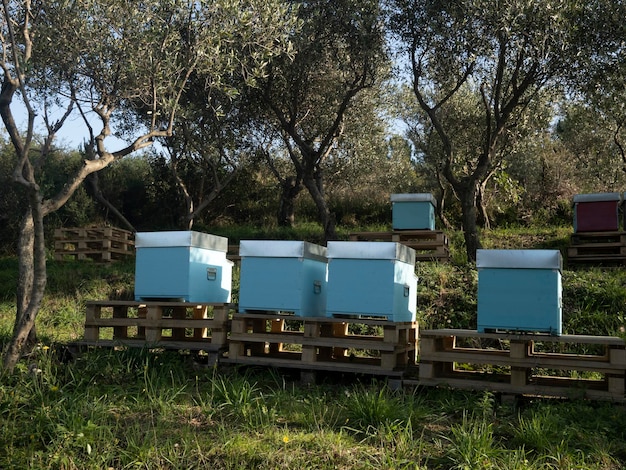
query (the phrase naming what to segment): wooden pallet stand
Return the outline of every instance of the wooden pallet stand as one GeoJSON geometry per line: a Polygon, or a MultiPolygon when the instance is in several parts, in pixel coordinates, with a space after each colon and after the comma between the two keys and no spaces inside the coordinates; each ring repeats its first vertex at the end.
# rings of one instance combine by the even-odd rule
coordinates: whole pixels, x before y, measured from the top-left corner
{"type": "Polygon", "coordinates": [[[570,245],[568,248],[568,259],[569,263],[598,263],[602,264],[613,263],[617,263],[622,264],[626,263],[626,232],[580,232],[570,235],[570,245]]]}
{"type": "Polygon", "coordinates": [[[134,236],[132,232],[112,227],[91,227],[89,228],[66,228],[56,229],[54,234],[55,244],[55,260],[75,259],[84,260],[88,259],[105,262],[122,259],[134,255],[134,236]]]}
{"type": "Polygon", "coordinates": [[[584,398],[625,402],[625,386],[626,352],[624,340],[616,337],[572,335],[554,336],[534,334],[480,333],[473,330],[442,329],[421,331],[420,340],[419,384],[478,390],[490,390],[507,394],[569,398],[584,398]],[[585,354],[564,351],[575,350],[593,351],[585,354]]]}
{"type": "Polygon", "coordinates": [[[448,239],[443,231],[419,230],[394,230],[387,232],[356,232],[349,234],[349,240],[354,241],[362,240],[365,241],[391,241],[400,243],[416,250],[416,261],[449,261],[450,257],[448,239]]]}
{"type": "Polygon", "coordinates": [[[245,313],[233,315],[228,358],[223,362],[247,365],[260,365],[281,368],[291,368],[312,371],[342,372],[401,377],[409,363],[414,365],[416,358],[418,327],[417,322],[393,322],[378,320],[354,318],[346,319],[302,317],[282,315],[273,312],[263,313],[245,313]],[[381,332],[374,334],[358,334],[351,332],[355,329],[381,332]]]}
{"type": "Polygon", "coordinates": [[[212,353],[225,352],[228,347],[229,315],[234,306],[228,303],[207,303],[199,304],[184,302],[137,302],[104,300],[87,302],[84,339],[78,344],[85,346],[100,346],[109,347],[121,345],[129,347],[174,349],[179,350],[205,351],[212,353]]]}
{"type": "Polygon", "coordinates": [[[233,261],[234,263],[238,263],[242,260],[239,254],[239,245],[234,244],[232,245],[228,245],[227,255],[226,255],[228,260],[233,261]]]}

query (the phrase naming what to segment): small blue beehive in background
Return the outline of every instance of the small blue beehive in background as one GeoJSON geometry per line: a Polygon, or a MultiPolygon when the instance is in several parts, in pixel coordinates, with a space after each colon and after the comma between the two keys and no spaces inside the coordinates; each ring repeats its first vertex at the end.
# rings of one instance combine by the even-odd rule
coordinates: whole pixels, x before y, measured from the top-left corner
{"type": "Polygon", "coordinates": [[[573,199],[574,207],[574,232],[580,232],[613,231],[617,231],[619,227],[619,223],[618,208],[620,203],[621,197],[620,193],[612,192],[614,193],[604,193],[582,194],[575,195],[573,199]]]}
{"type": "Polygon", "coordinates": [[[392,228],[395,230],[435,230],[435,214],[436,200],[430,193],[418,193],[416,194],[391,194],[392,210],[392,228]]]}
{"type": "Polygon", "coordinates": [[[337,241],[328,243],[329,266],[327,316],[332,317],[351,316],[355,315],[362,316],[382,317],[394,322],[414,321],[416,316],[417,292],[417,277],[415,273],[415,250],[399,243],[392,242],[337,241]]]}
{"type": "Polygon", "coordinates": [[[164,299],[203,303],[220,303],[231,302],[232,269],[233,263],[226,259],[228,244],[227,238],[193,231],[138,232],[135,237],[136,256],[135,279],[135,300],[149,300],[164,299]]]}
{"type": "Polygon", "coordinates": [[[299,317],[325,317],[327,289],[327,267],[326,248],[305,241],[245,240],[241,240],[240,245],[241,269],[240,273],[239,312],[270,311],[290,312],[299,317]]]}
{"type": "Polygon", "coordinates": [[[542,332],[560,336],[562,329],[562,285],[561,281],[562,259],[560,250],[477,250],[478,285],[478,315],[477,320],[479,332],[496,331],[542,332]]]}

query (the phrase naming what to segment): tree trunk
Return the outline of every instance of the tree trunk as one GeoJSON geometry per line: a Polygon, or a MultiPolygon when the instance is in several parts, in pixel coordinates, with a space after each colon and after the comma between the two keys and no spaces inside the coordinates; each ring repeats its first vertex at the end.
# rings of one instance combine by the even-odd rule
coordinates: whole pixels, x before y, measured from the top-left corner
{"type": "Polygon", "coordinates": [[[452,225],[446,216],[444,211],[445,207],[445,193],[441,197],[436,199],[437,202],[436,213],[438,217],[442,222],[443,226],[446,230],[454,230],[452,225]]]}
{"type": "Polygon", "coordinates": [[[477,216],[478,222],[481,227],[488,229],[490,229],[490,221],[486,205],[484,198],[486,190],[487,179],[479,185],[476,198],[477,216]]]}
{"type": "Polygon", "coordinates": [[[106,198],[102,192],[99,185],[99,180],[98,173],[94,172],[86,178],[90,184],[95,198],[100,203],[117,218],[117,220],[121,223],[122,227],[130,231],[134,232],[136,231],[134,227],[116,207],[109,201],[106,198]]]}
{"type": "Polygon", "coordinates": [[[476,260],[476,252],[481,246],[480,240],[478,234],[477,219],[476,195],[475,190],[469,189],[459,194],[461,199],[462,217],[462,221],[466,246],[466,250],[468,261],[472,262],[476,260]]]}
{"type": "Polygon", "coordinates": [[[442,183],[442,177],[441,173],[437,170],[436,172],[437,176],[437,182],[439,187],[439,191],[436,198],[437,205],[435,210],[445,229],[447,230],[451,230],[453,229],[452,225],[445,215],[444,211],[445,207],[445,203],[447,192],[446,186],[442,183]]]}
{"type": "Polygon", "coordinates": [[[34,329],[36,316],[40,309],[42,303],[47,281],[43,218],[39,193],[36,192],[30,196],[30,207],[24,216],[20,229],[18,245],[19,271],[17,294],[17,314],[12,337],[3,360],[3,368],[9,372],[13,371],[22,354],[35,344],[34,329]]]}
{"type": "Polygon", "coordinates": [[[277,214],[277,222],[280,227],[293,227],[295,220],[295,202],[296,198],[302,189],[301,183],[293,176],[289,176],[280,182],[281,190],[278,213],[277,214]]]}
{"type": "Polygon", "coordinates": [[[321,178],[319,175],[306,175],[303,179],[304,184],[311,196],[317,208],[319,220],[324,230],[324,241],[337,240],[335,216],[331,212],[320,188],[321,178]]]}

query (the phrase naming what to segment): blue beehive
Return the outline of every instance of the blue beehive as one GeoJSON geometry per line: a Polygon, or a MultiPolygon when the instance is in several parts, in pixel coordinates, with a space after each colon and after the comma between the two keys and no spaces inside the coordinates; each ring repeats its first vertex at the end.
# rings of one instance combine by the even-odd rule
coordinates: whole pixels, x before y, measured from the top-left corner
{"type": "Polygon", "coordinates": [[[135,300],[144,300],[168,299],[202,303],[219,303],[230,302],[232,278],[232,262],[226,259],[228,244],[228,238],[192,231],[137,232],[135,239],[136,255],[135,278],[135,300]]]}
{"type": "Polygon", "coordinates": [[[328,243],[329,270],[327,316],[336,317],[355,315],[386,318],[387,320],[399,322],[415,320],[417,299],[417,277],[414,272],[415,262],[415,250],[396,242],[337,241],[328,243]]]}
{"type": "Polygon", "coordinates": [[[562,285],[561,280],[562,258],[559,250],[477,250],[478,283],[478,332],[490,330],[532,332],[543,332],[560,336],[562,329],[562,285]]]}
{"type": "Polygon", "coordinates": [[[392,210],[392,228],[395,230],[435,230],[435,216],[436,200],[431,194],[425,193],[419,193],[415,194],[391,194],[392,210]]]}
{"type": "Polygon", "coordinates": [[[306,317],[323,317],[325,313],[327,290],[327,267],[326,248],[305,241],[246,240],[242,240],[240,244],[241,268],[240,275],[239,312],[269,311],[292,312],[295,316],[306,317]]]}

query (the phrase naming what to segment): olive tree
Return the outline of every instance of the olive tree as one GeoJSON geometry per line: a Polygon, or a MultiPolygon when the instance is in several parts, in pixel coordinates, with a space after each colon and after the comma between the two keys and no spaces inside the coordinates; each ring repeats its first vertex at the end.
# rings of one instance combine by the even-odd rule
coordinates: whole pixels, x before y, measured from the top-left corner
{"type": "Polygon", "coordinates": [[[265,112],[262,118],[282,143],[293,166],[294,174],[292,178],[284,178],[283,190],[289,197],[295,197],[303,185],[314,201],[327,240],[336,238],[334,218],[325,195],[323,164],[333,152],[339,138],[344,131],[345,120],[349,118],[355,97],[363,91],[372,88],[381,78],[387,67],[384,32],[381,21],[381,13],[378,0],[339,0],[331,2],[324,0],[302,1],[294,0],[302,26],[293,33],[293,57],[285,55],[270,61],[267,77],[259,82],[259,101],[265,112]]]}
{"type": "Polygon", "coordinates": [[[563,145],[571,160],[575,163],[577,170],[578,189],[584,192],[596,192],[619,191],[623,188],[626,181],[626,161],[622,141],[623,127],[626,117],[619,112],[619,107],[624,105],[618,101],[605,107],[596,105],[591,102],[583,103],[568,103],[563,109],[561,118],[556,125],[555,133],[559,142],[563,145]]]}
{"type": "Polygon", "coordinates": [[[530,105],[543,90],[564,85],[571,64],[582,61],[574,36],[578,28],[595,27],[583,13],[584,2],[557,0],[538,2],[531,0],[467,0],[456,2],[436,0],[389,0],[390,27],[407,61],[414,94],[420,107],[427,117],[441,145],[441,157],[438,162],[439,170],[460,201],[464,234],[468,259],[474,260],[480,244],[477,226],[477,201],[487,179],[496,171],[502,147],[508,145],[518,122],[528,114],[530,105]],[[469,149],[465,145],[462,134],[458,135],[450,120],[450,107],[461,94],[477,98],[475,105],[477,123],[474,140],[478,144],[469,149]]]}
{"type": "Polygon", "coordinates": [[[595,20],[597,26],[593,28],[581,28],[577,30],[578,45],[582,54],[593,57],[594,60],[571,69],[575,84],[573,88],[577,93],[577,105],[570,108],[566,116],[575,119],[580,118],[581,111],[592,115],[591,119],[597,119],[595,131],[607,135],[606,145],[619,157],[621,170],[626,173],[626,24],[623,20],[626,14],[626,2],[619,0],[589,0],[584,7],[584,11],[587,16],[595,20]]]}
{"type": "Polygon", "coordinates": [[[197,98],[187,103],[194,105],[186,107],[184,118],[180,119],[173,135],[163,140],[163,153],[166,155],[176,188],[184,205],[180,212],[180,227],[187,230],[192,229],[195,220],[220,194],[234,177],[245,156],[248,147],[244,122],[240,120],[238,114],[239,108],[234,98],[226,98],[222,105],[215,104],[215,96],[210,100],[215,106],[207,107],[206,96],[203,102],[197,98]]]}
{"type": "Polygon", "coordinates": [[[0,116],[16,154],[13,177],[27,206],[20,227],[18,247],[19,267],[16,318],[13,335],[3,360],[4,369],[12,370],[33,336],[35,321],[41,306],[47,280],[44,232],[44,218],[64,205],[89,175],[126,156],[152,145],[156,138],[171,136],[182,96],[194,74],[204,77],[206,90],[226,88],[229,76],[242,72],[251,78],[261,74],[268,58],[287,43],[285,34],[292,26],[281,21],[289,14],[279,1],[249,0],[237,2],[225,0],[150,0],[139,2],[120,0],[3,0],[0,30],[1,66],[0,116]],[[84,117],[84,134],[93,146],[93,158],[85,160],[76,173],[68,175],[66,184],[56,194],[46,194],[38,182],[38,168],[52,149],[55,135],[77,111],[84,117]],[[132,132],[119,135],[128,143],[115,150],[111,150],[109,142],[116,125],[132,132]],[[33,140],[37,120],[42,120],[47,132],[43,145],[34,149],[33,140]],[[15,115],[23,104],[28,122],[21,128],[15,115]],[[241,55],[254,58],[252,67],[242,67],[241,55]]]}

